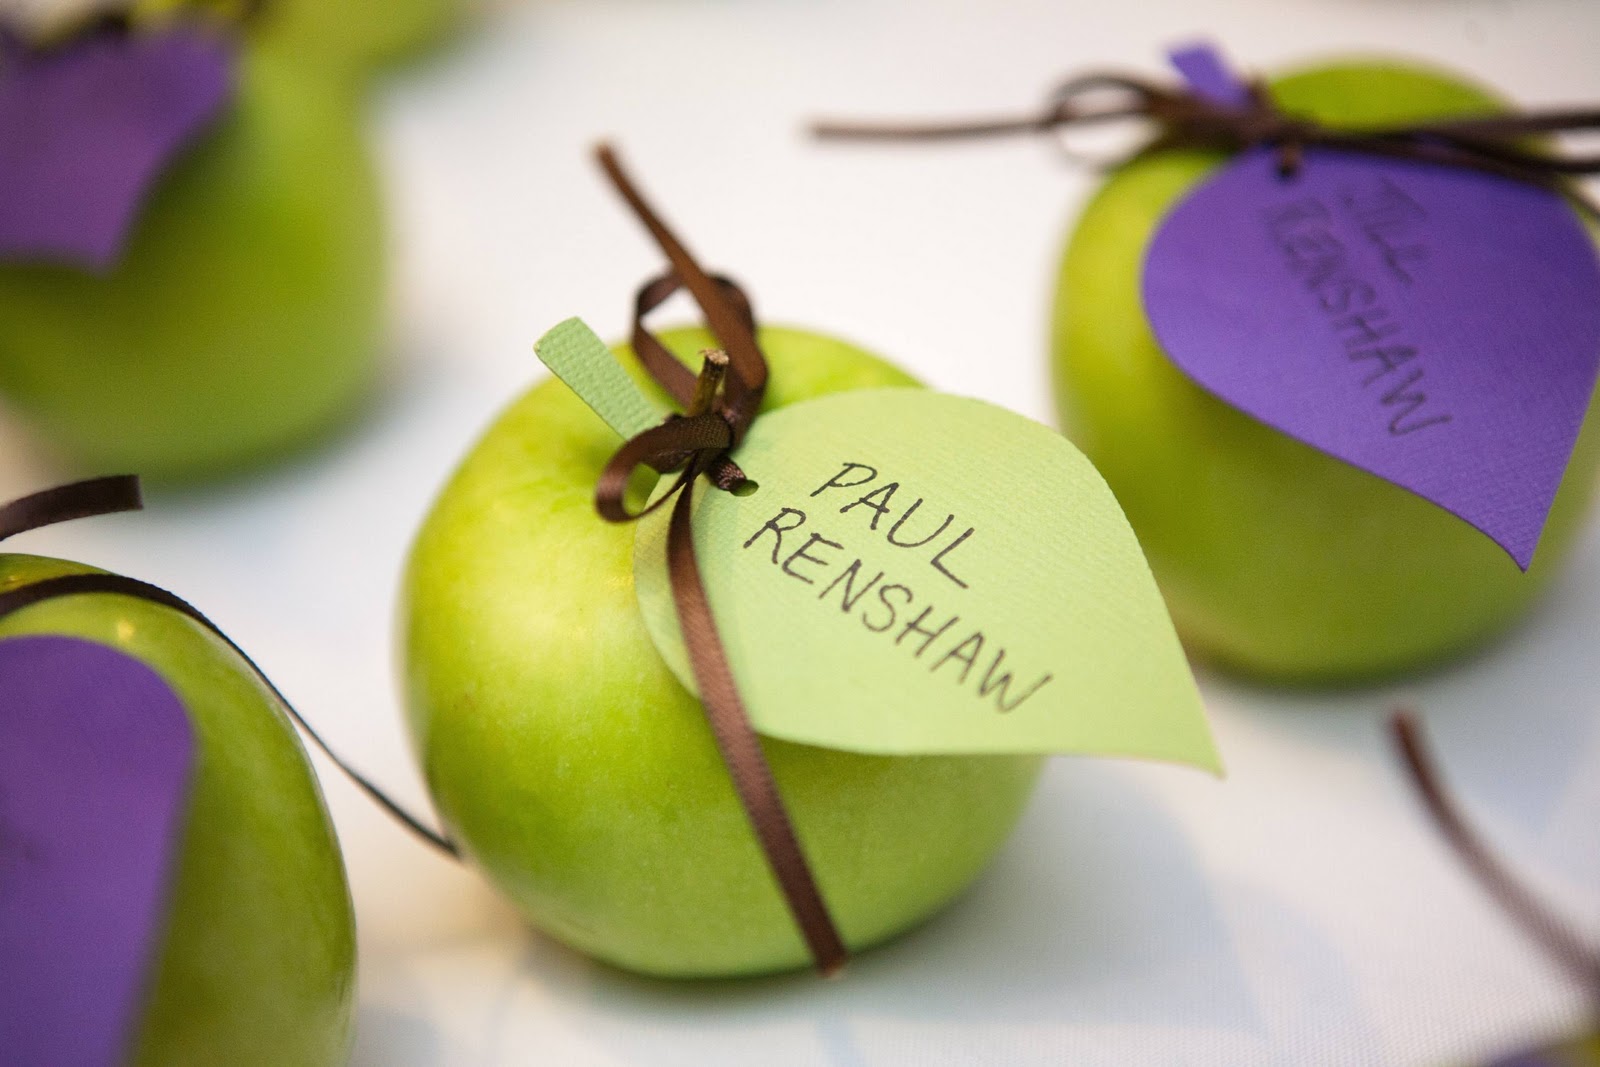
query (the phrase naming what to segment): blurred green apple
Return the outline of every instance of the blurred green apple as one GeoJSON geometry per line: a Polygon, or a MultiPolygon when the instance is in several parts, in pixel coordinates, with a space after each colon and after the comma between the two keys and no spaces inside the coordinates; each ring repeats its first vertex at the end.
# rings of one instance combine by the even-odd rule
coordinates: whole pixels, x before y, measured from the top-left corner
{"type": "Polygon", "coordinates": [[[384,298],[382,219],[374,168],[361,131],[358,93],[267,50],[249,49],[241,60],[238,92],[227,114],[158,183],[117,266],[103,277],[64,266],[0,264],[0,397],[80,466],[91,471],[134,470],[151,479],[201,478],[274,456],[325,431],[351,411],[373,376],[384,298]]]}
{"type": "Polygon", "coordinates": [[[252,19],[251,36],[267,46],[291,50],[303,59],[321,60],[358,72],[408,59],[443,40],[463,16],[464,0],[264,0],[252,19]]]}
{"type": "MultiPolygon", "coordinates": [[[[1477,644],[1516,620],[1548,582],[1571,544],[1593,491],[1600,459],[1600,421],[1591,410],[1528,574],[1485,536],[1431,503],[1290,438],[1212,397],[1180,372],[1160,349],[1142,309],[1139,284],[1145,250],[1159,222],[1183,195],[1224,160],[1220,155],[1187,150],[1154,155],[1119,168],[1087,207],[1067,248],[1059,279],[1052,331],[1056,396],[1068,433],[1105,475],[1140,539],[1181,633],[1192,649],[1244,673],[1284,681],[1355,680],[1423,665],[1477,644]]],[[[1320,67],[1280,79],[1270,89],[1283,109],[1352,128],[1501,110],[1495,97],[1452,76],[1408,66],[1369,62],[1320,67]]]]}
{"type": "MultiPolygon", "coordinates": [[[[634,971],[676,977],[746,975],[802,967],[809,958],[761,854],[697,700],[682,688],[654,649],[639,614],[632,579],[633,530],[601,521],[594,510],[595,481],[620,440],[564,385],[552,379],[532,389],[495,422],[449,482],[417,536],[406,573],[402,622],[410,727],[437,806],[466,851],[541,929],[588,954],[634,971]]],[[[764,747],[824,896],[847,943],[861,949],[919,923],[956,895],[980,872],[1018,819],[1042,763],[1038,756],[877,758],[766,739],[764,747]]],[[[768,328],[760,336],[772,370],[768,409],[844,389],[915,384],[900,371],[845,343],[797,330],[768,328]]],[[[702,330],[663,333],[662,340],[683,360],[715,342],[702,330]]]]}
{"type": "MultiPolygon", "coordinates": [[[[0,638],[52,633],[94,641],[132,656],[156,671],[185,704],[195,735],[195,767],[166,930],[147,997],[132,1061],[141,1065],[260,1064],[333,1065],[344,1062],[351,1036],[355,980],[354,923],[341,855],[308,759],[282,709],[247,666],[213,633],[172,609],[129,597],[94,593],[41,602],[0,619],[0,638]]],[[[52,559],[0,554],[0,591],[91,568],[52,559]]]]}

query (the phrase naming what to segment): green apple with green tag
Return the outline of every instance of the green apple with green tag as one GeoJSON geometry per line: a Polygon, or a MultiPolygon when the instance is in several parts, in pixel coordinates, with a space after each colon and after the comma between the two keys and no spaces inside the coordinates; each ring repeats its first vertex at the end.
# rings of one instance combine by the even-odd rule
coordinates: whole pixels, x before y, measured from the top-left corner
{"type": "MultiPolygon", "coordinates": [[[[1056,695],[1102,694],[1107,679],[1060,670],[1026,642],[1041,605],[1017,602],[1035,574],[1013,573],[1009,594],[985,580],[1006,544],[1037,551],[1040,527],[957,506],[976,533],[938,516],[933,472],[982,498],[997,457],[973,446],[964,417],[1019,435],[1023,451],[1000,449],[1015,470],[994,475],[1028,478],[1032,448],[1071,450],[1057,434],[997,408],[925,392],[894,367],[846,343],[797,329],[763,328],[758,337],[772,373],[762,414],[734,455],[757,485],[753,493],[700,490],[694,521],[696,550],[722,643],[827,906],[848,945],[859,950],[914,926],[962,892],[991,859],[1019,817],[1047,750],[1141,754],[1217,766],[1194,690],[1149,573],[1109,493],[1085,463],[1066,469],[1090,513],[1123,538],[1114,551],[1087,548],[1080,573],[1110,580],[1121,593],[1043,609],[1069,617],[1090,659],[1120,639],[1129,687],[1160,706],[1144,736],[1087,737],[1068,716],[1042,714],[1056,695]],[[902,523],[872,521],[890,496],[888,469],[928,494],[919,519],[906,491],[902,523]],[[944,428],[966,457],[930,446],[925,419],[944,428]],[[910,624],[912,601],[950,622],[910,624]],[[885,467],[871,487],[862,481],[867,452],[885,467]],[[797,532],[792,514],[806,508],[815,525],[797,532]],[[841,457],[862,461],[839,478],[841,457]],[[1066,728],[1070,742],[1042,736],[1066,728]]],[[[627,383],[608,349],[574,319],[540,341],[540,354],[563,378],[538,385],[500,417],[467,456],[426,517],[407,566],[402,617],[409,727],[434,799],[454,838],[539,928],[588,954],[637,972],[670,977],[745,976],[800,967],[809,960],[720,759],[677,638],[654,525],[609,525],[595,513],[595,479],[623,438],[653,425],[665,411],[659,392],[596,398],[587,390],[606,372],[627,383]]],[[[702,330],[665,332],[661,339],[685,362],[714,341],[702,330]]],[[[1018,494],[993,490],[988,497],[1015,513],[1018,494]]],[[[1080,563],[1070,534],[1056,554],[1080,563]]]]}
{"type": "MultiPolygon", "coordinates": [[[[593,485],[619,438],[561,382],[550,379],[513,404],[478,442],[436,502],[416,539],[406,573],[403,621],[410,728],[436,803],[460,844],[542,929],[591,955],[634,971],[676,977],[752,974],[800,967],[808,960],[738,803],[698,704],[661,661],[641,619],[632,582],[633,529],[605,524],[594,512],[593,485]]],[[[1042,763],[1036,756],[883,758],[770,741],[765,751],[847,941],[856,946],[879,941],[923,919],[966,886],[985,865],[1020,815],[1042,763]]],[[[806,332],[768,328],[759,335],[774,374],[765,405],[771,409],[841,389],[915,385],[904,373],[848,344],[806,332]]],[[[714,341],[698,329],[663,333],[663,342],[685,359],[714,341]]]]}
{"type": "MultiPolygon", "coordinates": [[[[312,768],[293,728],[271,693],[220,637],[173,609],[129,596],[95,593],[46,600],[0,618],[0,640],[25,635],[65,635],[103,644],[147,664],[170,686],[187,711],[195,738],[195,760],[164,935],[160,937],[129,1062],[140,1065],[277,1063],[333,1066],[345,1062],[353,1030],[356,949],[351,901],[338,845],[312,768]]],[[[89,573],[93,568],[48,558],[0,553],[0,592],[63,575],[89,573]]]]}
{"type": "Polygon", "coordinates": [[[204,478],[268,459],[316,438],[352,414],[374,377],[384,297],[383,228],[375,170],[363,136],[358,95],[343,79],[316,72],[273,49],[245,48],[241,54],[236,95],[221,119],[162,176],[139,217],[120,261],[105,275],[54,265],[0,264],[0,399],[56,449],[85,471],[131,470],[157,480],[204,478]]]}
{"type": "MultiPolygon", "coordinates": [[[[1403,489],[1298,442],[1216,399],[1182,374],[1162,351],[1141,308],[1140,277],[1145,250],[1166,211],[1225,160],[1219,154],[1167,150],[1121,166],[1090,202],[1071,237],[1060,271],[1052,328],[1056,398],[1067,432],[1104,473],[1137,532],[1185,641],[1195,651],[1241,673],[1288,682],[1353,681],[1427,665],[1484,641],[1516,620],[1550,581],[1574,542],[1600,469],[1600,426],[1590,413],[1527,574],[1481,532],[1403,489]]],[[[1270,91],[1282,109],[1336,125],[1359,127],[1492,112],[1503,107],[1493,95],[1449,74],[1393,63],[1353,62],[1312,68],[1271,82],[1270,91]]]]}

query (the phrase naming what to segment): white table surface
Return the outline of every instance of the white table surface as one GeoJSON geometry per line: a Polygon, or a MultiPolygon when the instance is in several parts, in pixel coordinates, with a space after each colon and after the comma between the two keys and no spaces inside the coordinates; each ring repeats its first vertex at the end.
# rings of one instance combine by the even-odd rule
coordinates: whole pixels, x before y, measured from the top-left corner
{"type": "MultiPolygon", "coordinates": [[[[17,547],[97,563],[163,584],[198,603],[253,654],[337,746],[413,805],[426,803],[398,718],[392,624],[398,572],[410,536],[448,471],[496,411],[542,374],[529,346],[546,327],[576,313],[610,336],[625,330],[631,289],[661,261],[594,172],[586,148],[601,135],[614,135],[648,188],[707,261],[747,281],[766,317],[853,337],[951,392],[986,397],[1049,422],[1045,359],[1048,303],[1060,241],[1093,183],[1029,140],[930,150],[820,149],[797,132],[813,114],[954,114],[1032,105],[1063,73],[1106,64],[1158,73],[1163,45],[1206,33],[1243,64],[1268,67],[1339,51],[1404,50],[1476,72],[1528,105],[1600,100],[1600,5],[1589,0],[1028,0],[582,0],[504,8],[453,49],[386,82],[373,109],[394,221],[392,382],[365,422],[319,452],[229,487],[154,494],[150,511],[29,534],[17,547]]],[[[1397,698],[1425,709],[1443,762],[1472,816],[1551,899],[1600,936],[1600,526],[1595,523],[1563,580],[1527,623],[1480,657],[1406,684],[1321,696],[1264,690],[1203,674],[1202,684],[1231,774],[1225,783],[1182,769],[1083,759],[1054,760],[1016,836],[974,890],[924,930],[859,958],[844,979],[674,985],[634,979],[594,964],[530,930],[484,880],[417,845],[317,757],[349,865],[362,951],[356,1064],[786,1065],[1033,1064],[1443,1064],[1577,1027],[1584,998],[1506,922],[1440,844],[1396,770],[1379,724],[1397,698]]],[[[0,495],[12,496],[63,478],[0,422],[0,495]]]]}

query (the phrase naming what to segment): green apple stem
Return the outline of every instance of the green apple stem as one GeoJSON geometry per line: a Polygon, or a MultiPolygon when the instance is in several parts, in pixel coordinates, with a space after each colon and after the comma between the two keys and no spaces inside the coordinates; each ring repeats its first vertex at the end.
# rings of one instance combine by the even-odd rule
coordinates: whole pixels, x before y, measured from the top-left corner
{"type": "Polygon", "coordinates": [[[686,417],[695,417],[711,411],[729,366],[729,357],[725,351],[718,349],[706,349],[701,352],[703,362],[701,371],[697,379],[695,391],[686,412],[686,417]]]}
{"type": "Polygon", "coordinates": [[[1600,953],[1584,943],[1571,926],[1550,911],[1530,890],[1511,874],[1507,866],[1466,821],[1460,809],[1448,793],[1426,743],[1422,727],[1410,710],[1401,709],[1391,714],[1390,729],[1411,779],[1432,819],[1457,856],[1506,913],[1557,962],[1574,975],[1589,990],[1600,1012],[1600,953]]]}

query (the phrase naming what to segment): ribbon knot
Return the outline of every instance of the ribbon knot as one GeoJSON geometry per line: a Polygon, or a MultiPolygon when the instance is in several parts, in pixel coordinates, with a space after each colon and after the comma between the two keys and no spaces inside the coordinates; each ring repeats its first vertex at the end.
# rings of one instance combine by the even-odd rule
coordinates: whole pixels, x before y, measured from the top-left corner
{"type": "Polygon", "coordinates": [[[1264,84],[1253,81],[1243,87],[1240,103],[1223,103],[1197,91],[1176,91],[1145,84],[1148,113],[1165,131],[1141,149],[1141,153],[1188,145],[1238,152],[1262,145],[1277,150],[1279,172],[1286,177],[1296,173],[1302,161],[1304,147],[1318,139],[1323,130],[1314,123],[1282,112],[1272,100],[1264,84]]]}
{"type": "MultiPolygon", "coordinates": [[[[927,141],[1032,133],[1062,134],[1078,128],[1133,119],[1154,122],[1156,133],[1134,151],[1105,163],[1116,165],[1157,151],[1185,148],[1238,152],[1263,146],[1277,150],[1281,172],[1292,176],[1308,147],[1376,155],[1481,171],[1555,191],[1600,221],[1600,206],[1567,184],[1566,178],[1600,173],[1600,155],[1560,154],[1527,143],[1539,135],[1600,129],[1600,108],[1572,108],[1346,130],[1282,111],[1259,82],[1235,87],[1227,100],[1193,88],[1167,86],[1144,78],[1113,72],[1093,72],[1069,79],[1050,96],[1044,108],[1034,115],[954,122],[896,123],[826,121],[813,124],[812,133],[823,139],[927,141]]],[[[1082,159],[1082,154],[1063,144],[1067,155],[1082,159]]]]}
{"type": "Polygon", "coordinates": [[[608,522],[619,523],[633,521],[658,509],[691,485],[701,473],[709,474],[711,483],[722,489],[732,489],[747,480],[727,455],[735,440],[732,426],[721,412],[713,410],[696,414],[670,415],[664,422],[629,439],[617,450],[601,473],[595,494],[598,513],[608,522]],[[640,466],[649,466],[661,474],[680,472],[674,486],[636,513],[627,509],[626,492],[630,479],[640,466]]]}
{"type": "Polygon", "coordinates": [[[609,522],[628,522],[649,514],[686,489],[702,474],[719,490],[736,491],[749,480],[728,454],[742,439],[755,418],[766,377],[765,361],[755,340],[756,324],[751,302],[737,283],[721,275],[704,275],[699,288],[713,292],[728,314],[719,316],[740,326],[730,345],[746,350],[745,363],[737,368],[726,349],[703,351],[704,365],[698,378],[673,356],[644,323],[648,314],[688,284],[676,268],[642,285],[636,298],[631,347],[647,373],[685,409],[625,442],[603,469],[596,491],[597,511],[609,522]],[[662,474],[681,472],[671,488],[637,513],[627,510],[626,492],[629,481],[642,465],[662,474]]]}

